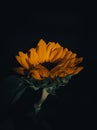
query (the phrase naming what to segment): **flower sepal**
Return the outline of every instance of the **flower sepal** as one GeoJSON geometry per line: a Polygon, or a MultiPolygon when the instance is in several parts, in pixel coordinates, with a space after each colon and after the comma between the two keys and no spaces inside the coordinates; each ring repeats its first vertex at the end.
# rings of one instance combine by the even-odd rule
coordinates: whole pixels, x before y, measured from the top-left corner
{"type": "Polygon", "coordinates": [[[64,77],[60,78],[62,77],[57,77],[53,79],[49,78],[47,78],[43,80],[37,80],[33,78],[31,78],[21,77],[22,81],[28,85],[26,86],[28,86],[34,90],[35,91],[39,90],[40,88],[44,89],[42,88],[46,88],[46,90],[49,94],[54,95],[55,95],[56,89],[57,89],[61,86],[66,86],[69,81],[73,75],[67,75],[67,76],[63,78],[64,77]]]}

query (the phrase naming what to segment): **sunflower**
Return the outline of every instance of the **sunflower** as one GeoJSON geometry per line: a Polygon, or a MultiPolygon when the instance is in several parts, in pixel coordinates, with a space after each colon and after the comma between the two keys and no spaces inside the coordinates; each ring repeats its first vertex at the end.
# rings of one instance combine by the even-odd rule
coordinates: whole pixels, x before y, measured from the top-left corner
{"type": "Polygon", "coordinates": [[[33,78],[37,80],[43,80],[47,78],[56,79],[58,77],[62,78],[67,76],[70,75],[75,75],[79,73],[83,68],[83,66],[76,66],[83,61],[83,57],[77,58],[77,54],[72,52],[73,51],[68,50],[68,48],[66,48],[62,47],[59,43],[51,42],[46,43],[43,39],[40,39],[40,40],[37,45],[36,48],[33,48],[29,49],[27,53],[25,53],[21,51],[18,52],[18,55],[16,55],[16,59],[19,63],[21,66],[14,69],[18,74],[23,75],[28,78],[33,78]]]}

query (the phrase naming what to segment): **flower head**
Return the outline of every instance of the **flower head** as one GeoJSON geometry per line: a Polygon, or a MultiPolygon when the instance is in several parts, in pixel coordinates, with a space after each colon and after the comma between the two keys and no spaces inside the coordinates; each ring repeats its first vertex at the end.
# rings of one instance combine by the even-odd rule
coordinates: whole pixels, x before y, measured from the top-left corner
{"type": "Polygon", "coordinates": [[[47,78],[49,78],[54,79],[58,77],[62,78],[67,76],[70,75],[74,75],[79,73],[83,68],[82,66],[76,66],[83,61],[83,57],[77,58],[77,54],[75,53],[74,53],[66,48],[62,47],[59,43],[51,42],[50,41],[47,45],[46,42],[42,39],[41,38],[36,47],[37,48],[33,48],[29,49],[27,53],[25,53],[21,51],[19,51],[17,57],[16,55],[16,60],[18,61],[21,66],[16,68],[15,67],[15,71],[19,74],[26,76],[28,78],[33,78],[39,80],[43,80],[47,78]]]}

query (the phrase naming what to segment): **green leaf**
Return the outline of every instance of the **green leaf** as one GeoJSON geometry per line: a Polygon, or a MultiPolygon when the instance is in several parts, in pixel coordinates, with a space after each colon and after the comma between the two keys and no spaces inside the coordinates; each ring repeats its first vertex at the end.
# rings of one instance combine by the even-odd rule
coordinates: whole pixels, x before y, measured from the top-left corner
{"type": "Polygon", "coordinates": [[[11,104],[13,104],[18,100],[19,100],[25,91],[26,89],[26,87],[23,88],[16,93],[11,102],[11,104]]]}

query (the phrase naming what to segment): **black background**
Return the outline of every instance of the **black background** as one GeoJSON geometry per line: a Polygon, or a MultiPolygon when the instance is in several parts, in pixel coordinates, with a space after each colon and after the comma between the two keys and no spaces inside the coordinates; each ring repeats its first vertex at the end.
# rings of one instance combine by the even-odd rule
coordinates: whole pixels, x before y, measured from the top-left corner
{"type": "MultiPolygon", "coordinates": [[[[86,128],[92,126],[92,120],[94,124],[94,121],[95,112],[96,98],[96,78],[97,68],[96,70],[97,62],[96,37],[95,37],[97,33],[95,27],[96,20],[95,15],[96,17],[96,11],[95,7],[91,7],[84,5],[77,8],[67,7],[63,5],[59,6],[59,4],[50,4],[44,5],[39,3],[35,5],[32,3],[31,7],[22,5],[18,6],[4,6],[1,13],[1,23],[2,21],[1,27],[2,27],[1,31],[2,35],[1,34],[0,55],[0,77],[1,81],[12,73],[10,73],[11,68],[15,66],[16,64],[15,56],[18,52],[20,50],[25,52],[30,48],[34,46],[35,47],[38,41],[42,38],[47,42],[52,41],[59,42],[63,46],[68,48],[74,52],[78,53],[78,57],[83,56],[84,60],[82,65],[84,66],[84,70],[77,75],[72,78],[69,83],[67,87],[59,90],[58,95],[58,99],[54,99],[54,97],[49,97],[47,101],[47,107],[44,113],[45,117],[52,126],[53,123],[53,129],[63,129],[71,127],[78,128],[85,125],[86,128]],[[51,118],[47,115],[51,114],[51,118]],[[78,123],[78,127],[77,126],[78,123]]],[[[6,89],[5,91],[7,91],[7,87],[6,89]]],[[[1,91],[2,93],[2,88],[1,91]]]]}

